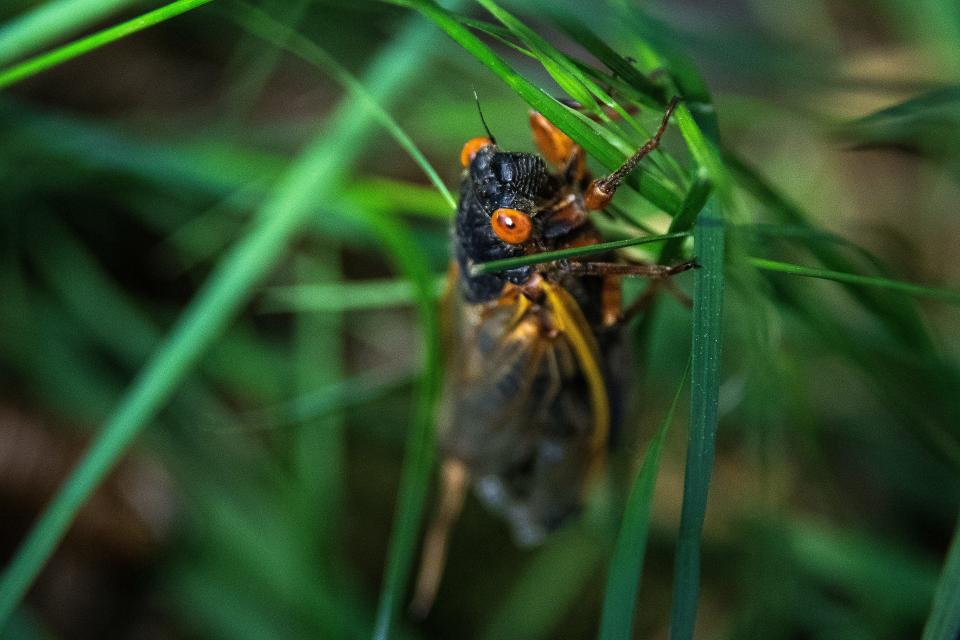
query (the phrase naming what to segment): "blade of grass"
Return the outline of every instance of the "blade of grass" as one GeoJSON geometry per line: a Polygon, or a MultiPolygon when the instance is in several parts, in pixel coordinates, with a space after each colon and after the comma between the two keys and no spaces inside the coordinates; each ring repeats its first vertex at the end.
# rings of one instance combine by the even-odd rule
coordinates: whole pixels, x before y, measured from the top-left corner
{"type": "MultiPolygon", "coordinates": [[[[338,312],[352,310],[378,309],[413,304],[415,300],[416,289],[410,281],[397,279],[377,279],[379,280],[346,281],[267,288],[263,309],[269,312],[338,312]]],[[[434,297],[438,297],[444,288],[446,276],[434,278],[433,290],[434,297]]]]}
{"type": "Polygon", "coordinates": [[[679,44],[683,41],[669,25],[662,21],[655,19],[639,7],[624,0],[615,0],[611,4],[619,24],[629,28],[634,39],[639,38],[643,43],[640,53],[648,62],[648,67],[667,70],[670,78],[693,112],[692,116],[703,134],[715,143],[719,142],[719,128],[714,107],[706,83],[679,44]]]}
{"type": "MultiPolygon", "coordinates": [[[[610,126],[616,127],[611,118],[597,105],[598,101],[615,111],[625,123],[637,128],[634,118],[599,85],[589,76],[583,73],[577,65],[567,56],[552,46],[549,42],[510,13],[504,10],[492,0],[478,0],[478,2],[527,45],[562,89],[584,109],[590,111],[610,126]]],[[[639,129],[645,136],[649,133],[639,129]]]]}
{"type": "Polygon", "coordinates": [[[338,411],[372,402],[401,387],[411,385],[415,377],[413,371],[384,368],[361,373],[322,387],[308,390],[293,400],[245,413],[241,422],[230,425],[213,424],[209,428],[218,432],[271,430],[295,425],[299,428],[305,422],[338,411]]]}
{"type": "MultiPolygon", "coordinates": [[[[692,183],[684,200],[671,222],[668,233],[678,233],[685,232],[691,229],[708,200],[713,188],[712,184],[706,176],[706,172],[702,168],[692,183]]],[[[658,263],[667,264],[679,256],[683,243],[683,237],[678,237],[670,240],[662,246],[658,259],[658,263]]]]}
{"type": "MultiPolygon", "coordinates": [[[[342,572],[338,551],[342,538],[343,514],[346,502],[344,469],[346,465],[345,416],[341,411],[331,411],[303,423],[295,433],[292,455],[296,481],[289,489],[289,503],[298,506],[295,518],[299,524],[296,530],[302,542],[300,548],[312,550],[327,573],[342,572]]],[[[295,333],[292,357],[295,363],[295,387],[299,393],[334,384],[344,376],[345,368],[343,348],[345,319],[342,312],[320,314],[298,314],[295,318],[295,333]]],[[[338,281],[341,276],[340,256],[337,245],[326,244],[311,251],[303,251],[295,257],[294,268],[298,281],[338,281]]]]}
{"type": "Polygon", "coordinates": [[[702,268],[695,273],[693,301],[691,409],[684,483],[684,494],[676,556],[673,592],[671,635],[672,640],[689,640],[693,637],[699,592],[700,546],[714,456],[714,443],[718,420],[718,411],[724,278],[724,225],[715,198],[709,201],[699,217],[695,229],[695,251],[702,268]]]}
{"type": "MultiPolygon", "coordinates": [[[[240,39],[230,59],[226,61],[225,67],[231,80],[223,98],[223,113],[218,124],[223,131],[238,132],[264,92],[268,83],[283,58],[284,48],[275,44],[265,48],[261,38],[251,34],[240,39]]],[[[262,4],[262,10],[277,15],[280,21],[293,33],[303,23],[308,10],[314,4],[312,0],[269,0],[262,4]]]]}
{"type": "Polygon", "coordinates": [[[0,71],[0,89],[4,88],[46,70],[132,34],[160,23],[208,3],[213,0],[177,0],[164,6],[127,21],[100,31],[0,71]]]}
{"type": "MultiPolygon", "coordinates": [[[[847,289],[861,305],[875,316],[891,333],[918,350],[928,353],[934,352],[934,344],[915,306],[902,304],[900,299],[891,296],[882,291],[851,286],[847,289]]],[[[798,206],[784,197],[763,179],[760,174],[730,150],[723,149],[723,159],[734,175],[739,185],[751,193],[781,219],[789,224],[811,227],[808,215],[798,206]]],[[[810,247],[812,253],[826,268],[843,272],[854,272],[855,268],[851,261],[830,247],[821,245],[810,247]]]]}
{"type": "MultiPolygon", "coordinates": [[[[284,175],[258,213],[255,227],[225,256],[163,344],[141,372],[97,438],[38,521],[0,579],[0,627],[6,621],[70,525],[77,511],[142,429],[152,420],[176,387],[247,299],[257,281],[273,265],[286,243],[314,211],[316,204],[333,197],[338,183],[344,179],[370,136],[374,125],[357,99],[351,97],[340,104],[328,125],[311,142],[284,175]]],[[[366,83],[378,101],[387,102],[407,91],[430,49],[431,33],[424,25],[411,24],[378,55],[368,72],[366,83]]]]}
{"type": "Polygon", "coordinates": [[[851,597],[886,611],[898,610],[915,616],[930,600],[934,592],[937,566],[924,554],[918,554],[911,548],[879,537],[876,533],[835,526],[805,518],[790,518],[785,524],[786,537],[780,551],[785,560],[790,557],[802,567],[803,571],[851,597]]]}
{"type": "Polygon", "coordinates": [[[66,36],[100,20],[128,5],[135,4],[138,0],[53,0],[39,5],[9,21],[0,28],[0,66],[38,50],[58,38],[66,36]]]}
{"type": "Polygon", "coordinates": [[[357,99],[362,100],[370,116],[376,119],[421,168],[452,210],[456,209],[457,203],[435,170],[413,141],[385,109],[371,98],[358,80],[330,54],[310,40],[283,24],[275,20],[263,11],[243,1],[231,3],[234,8],[227,15],[235,20],[245,29],[279,48],[284,49],[323,70],[354,95],[357,99]]]}
{"type": "Polygon", "coordinates": [[[486,262],[471,266],[472,275],[496,272],[518,267],[595,254],[650,243],[685,237],[691,234],[687,231],[650,236],[643,236],[585,246],[538,253],[529,255],[486,262]]]}
{"type": "Polygon", "coordinates": [[[420,526],[430,482],[434,456],[434,440],[433,423],[434,409],[440,388],[440,355],[439,314],[435,304],[434,287],[435,278],[423,260],[421,251],[411,235],[392,218],[370,216],[382,241],[391,251],[399,267],[415,285],[418,316],[424,339],[421,351],[424,359],[424,371],[417,384],[416,407],[412,425],[408,432],[399,492],[388,551],[386,570],[378,604],[374,633],[375,638],[388,638],[392,636],[404,597],[419,536],[420,526]]]}
{"type": "Polygon", "coordinates": [[[504,10],[491,0],[477,0],[480,4],[498,20],[514,35],[519,38],[544,66],[555,82],[585,109],[599,115],[600,111],[597,107],[596,100],[588,88],[571,68],[561,56],[552,54],[556,53],[545,40],[508,12],[504,10]]]}
{"type": "Polygon", "coordinates": [[[567,17],[557,14],[554,18],[558,23],[561,29],[592,54],[618,76],[639,92],[647,97],[651,106],[665,107],[669,99],[664,88],[655,84],[640,72],[592,31],[584,27],[583,23],[576,21],[572,21],[567,17]]]}
{"type": "Polygon", "coordinates": [[[960,637],[960,522],[958,522],[934,596],[932,608],[923,631],[922,640],[953,640],[960,637]]]}
{"type": "Polygon", "coordinates": [[[683,374],[672,402],[657,432],[649,443],[631,490],[610,564],[602,613],[599,637],[604,640],[613,640],[633,637],[633,625],[638,591],[641,583],[653,495],[659,470],[660,456],[667,431],[671,423],[690,368],[689,363],[683,374]]]}
{"type": "Polygon", "coordinates": [[[820,268],[810,267],[755,257],[748,257],[747,261],[753,266],[759,269],[784,273],[797,276],[831,280],[836,282],[873,287],[880,287],[916,296],[933,298],[945,301],[951,304],[960,304],[960,291],[924,286],[887,278],[849,273],[820,268]]]}

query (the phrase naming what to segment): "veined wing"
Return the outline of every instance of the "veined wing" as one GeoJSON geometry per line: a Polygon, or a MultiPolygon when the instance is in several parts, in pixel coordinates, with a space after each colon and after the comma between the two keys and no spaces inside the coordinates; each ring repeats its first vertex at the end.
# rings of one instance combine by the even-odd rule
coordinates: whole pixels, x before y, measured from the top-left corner
{"type": "Polygon", "coordinates": [[[507,296],[499,303],[480,305],[455,304],[451,356],[440,415],[440,442],[444,455],[465,462],[481,498],[509,519],[519,542],[534,543],[579,507],[586,482],[602,465],[609,428],[609,406],[598,346],[576,302],[562,287],[543,282],[544,301],[536,306],[521,295],[507,296]]]}

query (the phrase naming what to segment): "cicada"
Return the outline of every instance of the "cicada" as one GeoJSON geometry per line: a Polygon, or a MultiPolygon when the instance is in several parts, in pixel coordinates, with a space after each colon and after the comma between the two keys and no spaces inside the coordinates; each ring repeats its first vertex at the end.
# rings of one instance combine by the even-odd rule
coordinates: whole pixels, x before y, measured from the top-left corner
{"type": "Polygon", "coordinates": [[[690,262],[672,266],[614,263],[610,254],[518,267],[495,273],[477,273],[476,265],[490,261],[600,243],[601,237],[590,218],[590,211],[605,208],[624,179],[660,142],[677,101],[671,102],[654,136],[612,174],[594,180],[587,171],[585,151],[538,112],[529,114],[533,137],[541,155],[501,150],[490,132],[466,142],[459,157],[464,171],[452,236],[451,290],[446,300],[447,372],[439,410],[438,439],[442,460],[440,503],[425,542],[414,609],[423,612],[432,602],[442,569],[448,533],[470,485],[481,501],[507,521],[518,545],[534,545],[580,510],[587,489],[604,466],[622,373],[616,370],[622,331],[630,312],[621,310],[621,277],[639,275],[662,279],[695,266],[690,262]]]}

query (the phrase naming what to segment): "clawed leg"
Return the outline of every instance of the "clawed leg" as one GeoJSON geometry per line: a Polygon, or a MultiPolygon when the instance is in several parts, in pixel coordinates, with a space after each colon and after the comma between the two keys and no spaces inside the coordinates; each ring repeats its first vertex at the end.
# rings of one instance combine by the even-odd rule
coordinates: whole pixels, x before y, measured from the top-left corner
{"type": "Polygon", "coordinates": [[[569,262],[557,263],[560,270],[578,275],[603,276],[603,285],[601,298],[603,326],[610,327],[625,324],[638,314],[646,310],[655,296],[661,289],[665,289],[677,298],[680,303],[688,307],[692,307],[692,300],[674,284],[670,276],[698,267],[695,261],[691,261],[671,266],[647,264],[624,265],[612,263],[585,263],[569,262]],[[622,293],[620,280],[625,275],[644,276],[652,278],[650,286],[626,309],[621,310],[622,293]]]}
{"type": "Polygon", "coordinates": [[[660,141],[666,130],[670,118],[679,102],[679,98],[673,98],[669,104],[658,128],[653,137],[649,140],[633,155],[629,158],[615,171],[606,177],[594,180],[588,187],[584,194],[584,201],[587,208],[592,210],[601,209],[609,203],[621,183],[636,167],[645,156],[658,148],[660,141]]]}
{"type": "Polygon", "coordinates": [[[699,267],[695,260],[685,262],[675,265],[641,264],[624,264],[601,262],[585,262],[563,261],[557,263],[557,269],[573,275],[590,276],[620,275],[639,276],[657,279],[664,279],[682,272],[699,267]]]}

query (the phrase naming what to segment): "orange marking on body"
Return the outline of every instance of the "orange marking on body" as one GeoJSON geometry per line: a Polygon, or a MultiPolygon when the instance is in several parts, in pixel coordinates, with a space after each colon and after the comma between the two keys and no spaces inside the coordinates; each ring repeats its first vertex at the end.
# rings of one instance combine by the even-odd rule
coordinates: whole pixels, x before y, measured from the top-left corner
{"type": "Polygon", "coordinates": [[[576,145],[568,136],[561,131],[539,112],[530,111],[530,123],[534,141],[546,160],[559,167],[564,166],[573,152],[576,145]]]}
{"type": "Polygon", "coordinates": [[[486,146],[493,144],[489,137],[476,137],[469,140],[463,145],[460,156],[461,165],[465,168],[469,167],[470,163],[477,152],[480,149],[486,146]]]}

